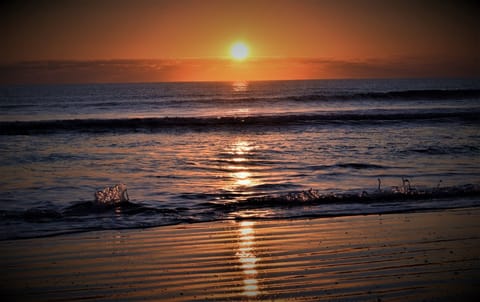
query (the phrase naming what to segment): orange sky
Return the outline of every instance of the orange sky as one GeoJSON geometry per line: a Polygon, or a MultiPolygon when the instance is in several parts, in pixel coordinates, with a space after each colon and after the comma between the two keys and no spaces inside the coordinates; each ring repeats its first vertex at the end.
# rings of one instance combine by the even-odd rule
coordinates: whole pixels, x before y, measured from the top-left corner
{"type": "Polygon", "coordinates": [[[127,1],[72,1],[24,1],[2,4],[1,15],[0,82],[92,82],[244,80],[323,78],[462,76],[480,76],[480,22],[477,17],[479,6],[475,1],[408,1],[346,0],[326,1],[219,1],[157,1],[149,0],[127,1]],[[243,40],[249,44],[251,57],[244,62],[233,62],[229,57],[229,46],[237,40],[243,40]]]}

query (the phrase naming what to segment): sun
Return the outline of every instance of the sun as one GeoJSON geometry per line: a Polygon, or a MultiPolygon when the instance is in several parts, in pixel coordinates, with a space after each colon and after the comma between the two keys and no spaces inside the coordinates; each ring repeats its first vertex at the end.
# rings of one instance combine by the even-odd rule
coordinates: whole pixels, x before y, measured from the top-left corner
{"type": "Polygon", "coordinates": [[[236,60],[243,60],[247,58],[249,54],[249,50],[247,45],[245,43],[241,42],[237,42],[233,44],[230,50],[231,57],[236,60]]]}

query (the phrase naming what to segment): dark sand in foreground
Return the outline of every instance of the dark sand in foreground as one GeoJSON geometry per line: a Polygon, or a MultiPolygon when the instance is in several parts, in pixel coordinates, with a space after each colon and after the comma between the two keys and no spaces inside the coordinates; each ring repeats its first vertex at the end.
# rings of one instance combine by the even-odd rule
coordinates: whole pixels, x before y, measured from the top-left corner
{"type": "Polygon", "coordinates": [[[0,276],[2,301],[147,300],[183,301],[228,300],[272,301],[309,301],[328,300],[375,301],[472,300],[480,291],[480,207],[435,212],[310,219],[227,221],[171,226],[140,230],[102,231],[52,237],[0,242],[1,264],[2,272],[0,276]]]}

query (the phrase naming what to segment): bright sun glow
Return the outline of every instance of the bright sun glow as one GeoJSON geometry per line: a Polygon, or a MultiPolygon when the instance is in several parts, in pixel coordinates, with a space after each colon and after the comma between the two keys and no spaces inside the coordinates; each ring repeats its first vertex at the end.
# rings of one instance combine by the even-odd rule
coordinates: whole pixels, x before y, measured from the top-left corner
{"type": "Polygon", "coordinates": [[[243,60],[247,58],[249,53],[249,50],[246,44],[242,42],[237,42],[233,44],[230,51],[232,58],[236,60],[243,60]]]}

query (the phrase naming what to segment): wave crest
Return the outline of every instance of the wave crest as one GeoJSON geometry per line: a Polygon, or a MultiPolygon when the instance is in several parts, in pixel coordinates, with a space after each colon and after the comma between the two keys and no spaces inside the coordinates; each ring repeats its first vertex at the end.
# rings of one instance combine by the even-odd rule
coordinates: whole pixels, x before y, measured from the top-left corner
{"type": "Polygon", "coordinates": [[[480,206],[480,184],[470,184],[448,187],[438,187],[427,189],[419,189],[411,186],[407,179],[403,179],[403,185],[384,190],[380,188],[374,191],[327,193],[316,190],[293,191],[283,194],[247,198],[242,201],[230,202],[220,198],[224,202],[219,202],[218,196],[211,196],[212,202],[201,203],[189,208],[174,208],[127,201],[119,203],[102,203],[91,201],[74,203],[63,209],[47,207],[24,210],[0,211],[0,221],[3,226],[16,225],[15,232],[11,233],[6,229],[0,233],[0,239],[8,239],[56,235],[67,233],[109,229],[140,228],[185,223],[203,222],[229,218],[242,219],[247,212],[249,218],[265,218],[321,217],[346,215],[394,213],[432,209],[452,208],[470,206],[480,206]],[[270,214],[263,216],[265,210],[270,214]]]}
{"type": "Polygon", "coordinates": [[[373,123],[399,121],[411,121],[453,119],[467,120],[471,122],[478,122],[479,111],[473,110],[457,112],[410,112],[370,114],[352,113],[326,113],[295,115],[297,114],[285,115],[251,116],[239,117],[235,116],[198,118],[192,117],[181,117],[113,119],[84,119],[62,120],[30,121],[0,122],[0,135],[47,134],[61,132],[106,132],[117,131],[121,132],[152,131],[159,131],[177,128],[212,130],[216,130],[220,127],[260,126],[265,127],[276,126],[302,125],[311,123],[316,124],[326,124],[373,123]]]}

